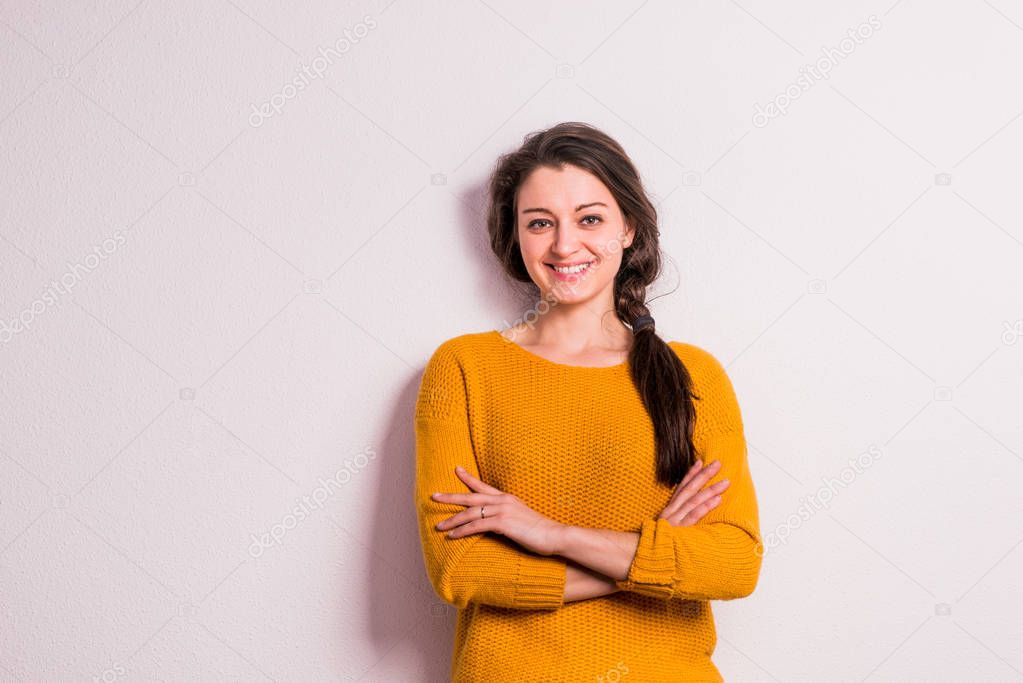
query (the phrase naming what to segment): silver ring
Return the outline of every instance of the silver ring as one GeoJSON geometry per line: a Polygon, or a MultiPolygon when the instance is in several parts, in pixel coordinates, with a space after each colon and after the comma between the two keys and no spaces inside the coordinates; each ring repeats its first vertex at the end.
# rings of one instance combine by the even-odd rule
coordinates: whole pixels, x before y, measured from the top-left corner
{"type": "Polygon", "coordinates": [[[485,518],[485,506],[481,506],[481,519],[484,518],[485,518]]]}

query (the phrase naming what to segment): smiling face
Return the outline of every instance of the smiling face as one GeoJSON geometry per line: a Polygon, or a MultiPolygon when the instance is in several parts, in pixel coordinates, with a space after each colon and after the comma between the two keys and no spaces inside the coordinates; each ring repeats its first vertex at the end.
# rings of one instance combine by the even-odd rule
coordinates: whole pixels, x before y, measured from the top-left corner
{"type": "Polygon", "coordinates": [[[579,167],[567,164],[559,169],[540,167],[531,172],[519,187],[516,202],[516,230],[522,258],[531,278],[544,294],[550,293],[561,303],[578,303],[596,299],[606,308],[611,308],[614,279],[622,261],[622,250],[632,243],[633,233],[609,189],[593,174],[579,167]]]}

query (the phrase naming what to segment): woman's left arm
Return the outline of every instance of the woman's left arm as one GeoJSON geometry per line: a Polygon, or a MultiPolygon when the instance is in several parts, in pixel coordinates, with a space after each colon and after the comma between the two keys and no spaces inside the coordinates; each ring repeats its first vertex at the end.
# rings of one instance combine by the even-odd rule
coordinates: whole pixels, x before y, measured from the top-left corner
{"type": "Polygon", "coordinates": [[[723,474],[731,481],[730,489],[722,495],[721,502],[697,524],[690,526],[674,526],[665,518],[643,520],[639,533],[565,525],[558,537],[555,553],[614,579],[618,588],[663,599],[724,600],[746,597],[752,593],[758,581],[763,551],[759,533],[754,489],[746,464],[744,440],[733,435],[715,439],[708,455],[722,461],[722,467],[711,483],[723,474]]]}
{"type": "Polygon", "coordinates": [[[693,526],[674,526],[665,518],[643,520],[638,533],[570,526],[563,527],[556,536],[555,554],[575,561],[615,580],[619,588],[663,599],[724,600],[745,597],[752,593],[758,581],[763,553],[755,488],[751,477],[741,416],[733,387],[723,367],[711,357],[708,381],[702,394],[706,460],[718,459],[722,466],[706,485],[729,479],[729,489],[721,497],[721,502],[693,526]]]}

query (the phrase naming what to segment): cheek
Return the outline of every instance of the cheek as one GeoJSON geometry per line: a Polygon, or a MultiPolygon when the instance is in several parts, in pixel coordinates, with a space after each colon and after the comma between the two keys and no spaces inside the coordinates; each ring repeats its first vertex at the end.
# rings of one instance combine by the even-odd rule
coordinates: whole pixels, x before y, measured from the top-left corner
{"type": "Polygon", "coordinates": [[[544,254],[546,250],[546,244],[535,235],[519,232],[519,248],[524,261],[528,264],[534,262],[544,254]]]}
{"type": "Polygon", "coordinates": [[[609,281],[614,279],[620,269],[622,258],[621,252],[605,254],[600,273],[600,277],[602,281],[609,281]]]}
{"type": "Polygon", "coordinates": [[[615,271],[620,264],[623,257],[623,248],[620,232],[615,229],[609,229],[598,237],[594,245],[594,250],[598,252],[605,265],[610,267],[615,271]]]}

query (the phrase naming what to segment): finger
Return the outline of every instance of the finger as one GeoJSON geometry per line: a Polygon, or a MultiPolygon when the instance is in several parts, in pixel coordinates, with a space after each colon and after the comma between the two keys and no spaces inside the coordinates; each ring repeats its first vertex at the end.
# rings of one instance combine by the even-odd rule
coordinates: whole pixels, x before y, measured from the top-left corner
{"type": "Polygon", "coordinates": [[[682,502],[669,518],[680,521],[687,514],[712,498],[720,496],[728,486],[719,482],[700,491],[694,495],[682,502]]]}
{"type": "Polygon", "coordinates": [[[694,492],[702,488],[704,484],[718,473],[721,467],[721,460],[715,460],[695,474],[690,481],[683,487],[690,492],[694,492]]]}
{"type": "Polygon", "coordinates": [[[678,507],[700,490],[704,483],[717,474],[721,466],[720,460],[715,460],[695,475],[689,483],[679,489],[677,496],[673,496],[665,510],[670,514],[677,513],[678,507]]]}
{"type": "Polygon", "coordinates": [[[702,460],[698,459],[691,467],[680,483],[680,487],[684,487],[700,470],[702,468],[703,464],[702,460]]]}
{"type": "Polygon", "coordinates": [[[722,497],[719,494],[705,501],[698,506],[687,512],[680,521],[679,526],[690,526],[696,523],[708,513],[712,509],[716,507],[720,504],[722,497]]]}
{"type": "Polygon", "coordinates": [[[711,496],[720,494],[730,486],[730,480],[724,479],[698,491],[680,505],[680,509],[690,507],[711,496]]]}
{"type": "Polygon", "coordinates": [[[676,487],[671,498],[665,506],[667,508],[676,503],[683,492],[683,490],[688,484],[699,472],[703,467],[703,461],[698,459],[690,468],[680,483],[676,487]]]}
{"type": "Polygon", "coordinates": [[[718,496],[728,487],[729,483],[726,479],[703,489],[693,496],[685,501],[673,515],[677,519],[681,519],[689,512],[711,498],[718,496]]]}
{"type": "Polygon", "coordinates": [[[449,538],[458,538],[473,534],[488,531],[493,523],[489,518],[472,521],[450,530],[446,535],[449,538]]]}
{"type": "Polygon", "coordinates": [[[669,518],[678,519],[685,515],[686,511],[693,509],[694,506],[698,505],[709,497],[723,492],[731,483],[727,480],[722,480],[702,489],[698,490],[694,489],[689,489],[683,492],[681,496],[669,508],[665,507],[664,516],[669,518]]]}
{"type": "Polygon", "coordinates": [[[466,506],[479,505],[488,505],[495,504],[499,501],[492,494],[476,493],[452,493],[440,492],[430,495],[433,500],[440,502],[466,506]]]}
{"type": "Polygon", "coordinates": [[[721,464],[719,460],[714,460],[709,464],[702,467],[684,482],[680,484],[680,488],[691,492],[700,489],[704,483],[715,475],[720,470],[721,464]]]}
{"type": "Polygon", "coordinates": [[[486,504],[486,517],[481,517],[481,511],[479,506],[471,506],[443,520],[436,525],[436,529],[442,531],[449,530],[473,521],[489,518],[496,515],[498,511],[499,505],[486,504]]]}
{"type": "Polygon", "coordinates": [[[472,489],[478,492],[493,494],[498,494],[503,492],[498,489],[489,485],[471,474],[459,465],[455,470],[458,477],[468,485],[472,489]]]}

